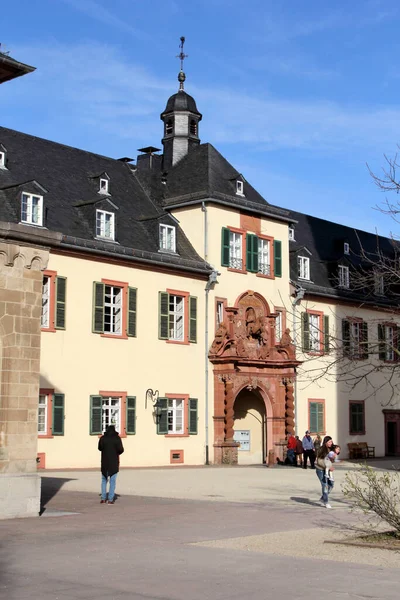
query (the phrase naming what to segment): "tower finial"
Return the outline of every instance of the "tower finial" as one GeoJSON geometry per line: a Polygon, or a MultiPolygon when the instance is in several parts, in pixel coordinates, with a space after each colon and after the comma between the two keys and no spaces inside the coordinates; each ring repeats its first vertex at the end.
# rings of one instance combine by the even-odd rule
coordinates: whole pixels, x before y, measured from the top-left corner
{"type": "Polygon", "coordinates": [[[184,53],[184,48],[185,38],[183,35],[180,39],[181,44],[180,42],[179,49],[180,47],[180,52],[177,56],[180,60],[180,71],[178,75],[178,80],[180,83],[180,90],[184,90],[184,82],[186,78],[186,76],[183,70],[184,59],[188,57],[189,56],[184,53]]]}

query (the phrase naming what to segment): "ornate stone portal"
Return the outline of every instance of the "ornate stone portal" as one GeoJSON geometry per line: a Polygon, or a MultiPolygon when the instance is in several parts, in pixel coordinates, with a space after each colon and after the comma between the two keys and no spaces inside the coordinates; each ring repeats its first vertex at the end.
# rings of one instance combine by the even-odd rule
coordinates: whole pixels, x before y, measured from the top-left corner
{"type": "Polygon", "coordinates": [[[296,366],[300,364],[296,359],[294,346],[290,337],[290,331],[286,329],[281,339],[276,341],[275,328],[277,314],[271,313],[267,302],[259,293],[248,291],[239,297],[234,307],[225,308],[226,318],[217,331],[209,353],[209,358],[214,367],[214,459],[217,464],[237,464],[237,444],[234,440],[234,400],[242,389],[257,390],[265,402],[267,418],[267,451],[276,451],[275,445],[283,440],[286,434],[294,432],[294,401],[293,384],[296,366]]]}

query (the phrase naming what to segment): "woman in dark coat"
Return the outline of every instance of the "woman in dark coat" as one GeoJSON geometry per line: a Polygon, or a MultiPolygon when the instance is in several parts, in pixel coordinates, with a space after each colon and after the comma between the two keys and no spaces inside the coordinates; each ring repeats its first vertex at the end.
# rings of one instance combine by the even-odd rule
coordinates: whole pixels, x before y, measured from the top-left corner
{"type": "Polygon", "coordinates": [[[106,492],[108,477],[110,482],[108,496],[108,504],[114,504],[115,500],[114,499],[117,474],[119,470],[119,455],[123,453],[124,451],[123,445],[121,439],[116,431],[114,426],[112,425],[107,427],[105,434],[99,439],[98,448],[101,453],[101,471],[102,475],[101,494],[101,503],[106,503],[107,492],[106,492]]]}

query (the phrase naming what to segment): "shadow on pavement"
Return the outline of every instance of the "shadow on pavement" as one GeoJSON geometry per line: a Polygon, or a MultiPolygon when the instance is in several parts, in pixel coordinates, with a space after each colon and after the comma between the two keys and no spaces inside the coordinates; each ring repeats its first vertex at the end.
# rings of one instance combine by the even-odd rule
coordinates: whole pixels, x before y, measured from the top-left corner
{"type": "Polygon", "coordinates": [[[321,505],[320,502],[309,500],[311,499],[300,497],[290,497],[290,501],[291,500],[295,502],[312,506],[319,506],[321,505]]]}
{"type": "Polygon", "coordinates": [[[41,477],[41,497],[40,516],[46,511],[46,507],[49,502],[60,490],[65,483],[74,480],[71,478],[45,477],[41,477]]]}

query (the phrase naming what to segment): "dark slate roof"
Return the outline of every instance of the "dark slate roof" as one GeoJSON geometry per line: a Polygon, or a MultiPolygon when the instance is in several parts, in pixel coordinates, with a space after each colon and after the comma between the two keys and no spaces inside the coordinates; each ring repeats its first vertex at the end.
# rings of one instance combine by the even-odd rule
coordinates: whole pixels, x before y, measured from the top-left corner
{"type": "Polygon", "coordinates": [[[35,70],[35,67],[30,66],[20,62],[14,59],[7,54],[0,52],[0,84],[15,78],[29,73],[35,70]]]}
{"type": "Polygon", "coordinates": [[[163,187],[162,194],[162,202],[164,207],[168,208],[201,202],[203,200],[207,199],[236,208],[272,217],[279,220],[289,220],[289,212],[281,208],[269,204],[221,154],[210,144],[206,143],[191,148],[189,153],[173,167],[166,175],[166,183],[163,187]],[[244,197],[236,195],[236,183],[238,179],[244,182],[244,197]]]}
{"type": "Polygon", "coordinates": [[[188,94],[183,90],[179,90],[178,92],[173,95],[168,99],[166,107],[164,111],[161,116],[162,119],[164,115],[172,112],[176,112],[189,111],[198,115],[200,114],[197,108],[196,103],[193,97],[188,94]]]}
{"type": "Polygon", "coordinates": [[[62,232],[65,245],[95,250],[112,254],[146,259],[154,263],[162,263],[207,273],[212,269],[197,254],[183,232],[163,207],[152,200],[130,165],[116,160],[4,128],[0,127],[0,143],[7,149],[7,169],[0,169],[0,220],[18,223],[20,219],[20,197],[23,190],[42,194],[44,198],[45,225],[50,231],[62,232]],[[115,211],[117,243],[95,240],[95,207],[112,211],[114,206],[118,207],[115,211]],[[159,252],[158,226],[160,222],[177,225],[177,255],[159,252]],[[106,172],[110,179],[108,195],[98,194],[99,182],[96,177],[106,172]]]}
{"type": "Polygon", "coordinates": [[[294,233],[295,241],[289,241],[291,279],[306,290],[308,294],[336,297],[351,300],[360,300],[381,304],[387,302],[393,305],[393,298],[398,298],[398,291],[393,296],[388,289],[387,298],[375,297],[371,275],[375,266],[382,265],[382,261],[387,259],[391,261],[399,255],[399,245],[394,240],[366,232],[301,213],[290,211],[294,222],[294,233]],[[310,257],[310,282],[298,278],[298,255],[310,257]],[[338,268],[339,264],[350,266],[350,289],[343,289],[338,287],[338,268]],[[350,251],[348,256],[344,254],[344,242],[349,243],[350,251]],[[351,285],[352,279],[355,283],[353,289],[351,285]]]}

